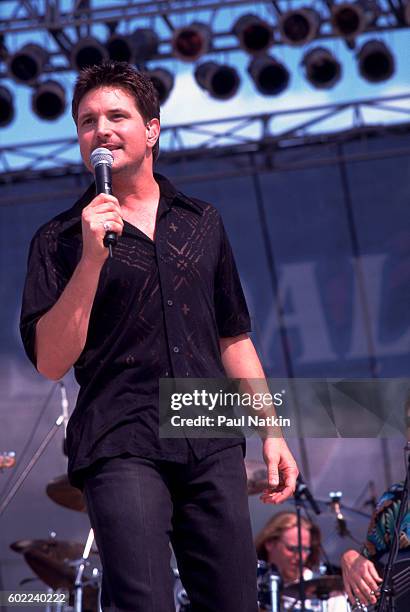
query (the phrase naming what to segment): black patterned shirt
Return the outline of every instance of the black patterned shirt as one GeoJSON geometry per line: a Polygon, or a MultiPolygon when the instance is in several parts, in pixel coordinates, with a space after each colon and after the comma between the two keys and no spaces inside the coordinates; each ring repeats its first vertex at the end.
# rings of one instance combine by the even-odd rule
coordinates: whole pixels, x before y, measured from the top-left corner
{"type": "MultiPolygon", "coordinates": [[[[76,379],[80,386],[77,403],[69,422],[67,434],[70,479],[72,483],[81,486],[84,470],[99,459],[128,453],[149,458],[185,462],[190,451],[201,458],[225,448],[243,443],[240,439],[163,439],[158,436],[159,413],[158,404],[159,377],[221,378],[225,376],[220,353],[219,338],[236,336],[250,330],[250,320],[234,259],[219,213],[212,205],[181,195],[164,176],[154,175],[161,189],[154,242],[137,228],[125,221],[123,234],[118,239],[113,258],[106,261],[102,270],[91,313],[85,348],[74,366],[76,379]]],[[[35,366],[35,326],[40,317],[52,307],[64,289],[79,261],[82,249],[81,212],[96,194],[93,184],[73,207],[54,218],[38,230],[31,243],[23,299],[20,330],[27,355],[35,366]]]]}

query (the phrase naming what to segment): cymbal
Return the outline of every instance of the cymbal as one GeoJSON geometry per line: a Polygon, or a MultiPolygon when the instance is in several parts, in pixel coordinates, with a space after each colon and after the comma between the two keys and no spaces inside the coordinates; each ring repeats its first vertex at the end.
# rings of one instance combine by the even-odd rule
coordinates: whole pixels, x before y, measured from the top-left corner
{"type": "MultiPolygon", "coordinates": [[[[64,552],[64,546],[59,546],[54,549],[50,548],[47,553],[43,550],[34,548],[29,549],[24,552],[24,558],[36,575],[47,585],[55,590],[60,589],[66,590],[72,592],[75,583],[76,573],[76,568],[69,563],[74,560],[68,557],[63,559],[53,558],[56,553],[60,554],[64,552]]],[[[89,578],[84,574],[83,579],[84,590],[83,591],[83,603],[82,610],[87,611],[96,611],[98,604],[98,579],[89,578]]],[[[78,546],[82,549],[82,545],[75,543],[67,543],[72,545],[71,550],[67,549],[65,552],[73,553],[78,546]]]]}
{"type": "Polygon", "coordinates": [[[30,548],[36,547],[40,547],[44,540],[35,540],[24,539],[13,542],[11,545],[10,543],[10,548],[14,551],[18,553],[24,553],[24,551],[30,548]]]}
{"type": "Polygon", "coordinates": [[[56,559],[45,552],[41,550],[33,548],[25,551],[24,556],[25,560],[37,576],[47,585],[54,589],[63,589],[68,590],[72,588],[75,580],[75,568],[70,566],[68,559],[56,559]]]}
{"type": "Polygon", "coordinates": [[[47,495],[55,502],[63,507],[82,512],[87,512],[84,496],[78,488],[72,486],[69,482],[67,475],[63,475],[55,478],[47,484],[46,491],[47,495]]]}
{"type": "Polygon", "coordinates": [[[81,558],[84,550],[84,545],[78,542],[74,542],[58,540],[54,538],[48,539],[34,539],[36,540],[25,539],[19,540],[10,544],[10,548],[16,552],[23,554],[29,550],[36,550],[41,552],[51,558],[58,561],[71,560],[81,558]]]}
{"type": "MultiPolygon", "coordinates": [[[[305,580],[304,587],[305,595],[307,599],[314,599],[327,598],[331,593],[338,592],[342,593],[344,589],[342,577],[339,575],[326,575],[306,581],[305,580]]],[[[295,599],[299,599],[299,582],[283,587],[282,594],[295,599]]]]}

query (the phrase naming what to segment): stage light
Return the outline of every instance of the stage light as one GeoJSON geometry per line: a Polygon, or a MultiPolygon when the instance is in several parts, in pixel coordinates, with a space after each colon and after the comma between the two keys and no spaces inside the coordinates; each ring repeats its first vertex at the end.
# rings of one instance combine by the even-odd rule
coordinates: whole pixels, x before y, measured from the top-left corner
{"type": "Polygon", "coordinates": [[[194,75],[195,79],[200,87],[208,92],[211,97],[222,100],[226,100],[232,98],[236,93],[240,84],[240,79],[237,70],[229,65],[219,64],[210,61],[202,64],[196,67],[194,75]]]}
{"type": "Polygon", "coordinates": [[[173,33],[172,44],[173,54],[182,61],[190,62],[194,62],[209,51],[211,42],[211,31],[208,25],[200,23],[193,23],[190,25],[178,29],[173,33]]]}
{"type": "Polygon", "coordinates": [[[340,36],[347,39],[354,39],[365,30],[368,20],[364,7],[358,2],[353,3],[343,2],[342,3],[333,5],[331,11],[331,22],[335,33],[340,36]]]}
{"type": "Polygon", "coordinates": [[[320,28],[320,17],[318,13],[312,9],[308,8],[299,8],[301,9],[289,10],[282,14],[279,19],[279,27],[281,34],[281,38],[284,43],[295,46],[305,45],[316,37],[320,28]]]}
{"type": "Polygon", "coordinates": [[[104,60],[108,59],[108,51],[95,37],[86,37],[79,40],[74,46],[71,53],[71,63],[74,69],[78,71],[88,66],[99,64],[104,60]]]}
{"type": "Polygon", "coordinates": [[[33,113],[41,119],[51,121],[57,119],[64,113],[66,106],[66,98],[64,89],[61,84],[55,81],[49,80],[42,83],[34,90],[31,103],[33,113]]]}
{"type": "Polygon", "coordinates": [[[239,40],[240,45],[247,53],[255,55],[264,53],[273,43],[273,29],[268,23],[257,16],[249,14],[247,14],[240,17],[233,26],[233,32],[239,40]]]}
{"type": "Polygon", "coordinates": [[[172,73],[165,69],[161,68],[157,68],[152,70],[146,71],[147,74],[151,80],[157,92],[160,105],[164,104],[168,98],[173,88],[174,84],[174,77],[172,73]]]}
{"type": "Polygon", "coordinates": [[[261,56],[253,59],[248,67],[248,71],[255,84],[258,91],[264,95],[269,96],[278,95],[284,91],[288,85],[290,77],[289,72],[285,66],[272,57],[268,56],[261,56]]]}
{"type": "Polygon", "coordinates": [[[157,34],[154,30],[147,28],[139,28],[132,34],[131,38],[134,50],[134,60],[137,64],[152,58],[158,53],[159,42],[159,38],[157,34]]]}
{"type": "Polygon", "coordinates": [[[13,121],[14,117],[14,106],[13,97],[11,91],[5,87],[0,86],[0,127],[4,127],[8,125],[13,121]]]}
{"type": "Polygon", "coordinates": [[[395,68],[395,61],[393,55],[382,41],[376,40],[370,40],[364,44],[358,54],[358,58],[359,72],[363,78],[370,82],[377,83],[387,80],[394,74],[395,68]]]}
{"type": "Polygon", "coordinates": [[[8,58],[8,73],[11,78],[17,82],[31,85],[35,83],[43,70],[48,58],[47,52],[37,44],[29,43],[24,46],[18,51],[8,58]]]}
{"type": "Polygon", "coordinates": [[[114,34],[110,36],[106,43],[106,47],[110,59],[116,61],[133,62],[134,56],[132,42],[130,37],[118,34],[114,34]]]}
{"type": "Polygon", "coordinates": [[[303,57],[302,62],[307,80],[315,87],[319,89],[327,89],[332,87],[340,80],[342,71],[341,65],[330,51],[324,48],[319,47],[310,50],[303,57]]]}

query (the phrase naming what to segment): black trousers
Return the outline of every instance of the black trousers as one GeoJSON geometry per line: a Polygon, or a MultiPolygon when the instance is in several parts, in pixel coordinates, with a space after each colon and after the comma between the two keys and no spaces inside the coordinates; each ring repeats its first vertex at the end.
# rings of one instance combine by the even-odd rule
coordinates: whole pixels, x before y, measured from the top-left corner
{"type": "Polygon", "coordinates": [[[237,446],[216,453],[200,461],[192,457],[186,465],[131,456],[108,459],[98,463],[86,479],[84,492],[103,567],[103,582],[102,605],[104,611],[151,612],[171,612],[175,610],[173,596],[174,579],[170,569],[170,541],[175,553],[181,578],[190,600],[192,612],[256,612],[256,556],[252,539],[246,489],[246,475],[241,447],[237,446]]]}

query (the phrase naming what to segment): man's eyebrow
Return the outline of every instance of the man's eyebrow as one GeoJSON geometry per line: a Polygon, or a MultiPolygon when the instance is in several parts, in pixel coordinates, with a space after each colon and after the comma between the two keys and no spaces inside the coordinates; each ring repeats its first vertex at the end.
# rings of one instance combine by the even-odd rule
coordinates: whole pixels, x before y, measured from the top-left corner
{"type": "MultiPolygon", "coordinates": [[[[108,109],[108,113],[113,113],[117,112],[128,113],[129,111],[122,107],[115,107],[108,109]]],[[[95,114],[95,112],[90,109],[88,109],[84,111],[79,115],[79,119],[82,119],[86,117],[91,116],[95,114]]]]}
{"type": "Polygon", "coordinates": [[[109,109],[108,113],[109,112],[111,113],[114,112],[119,112],[126,113],[128,112],[125,108],[121,107],[116,107],[109,109]]]}

